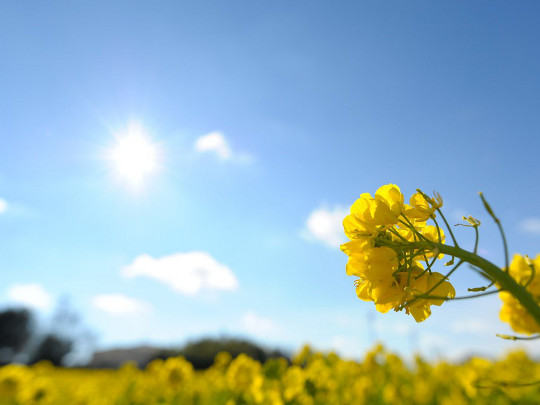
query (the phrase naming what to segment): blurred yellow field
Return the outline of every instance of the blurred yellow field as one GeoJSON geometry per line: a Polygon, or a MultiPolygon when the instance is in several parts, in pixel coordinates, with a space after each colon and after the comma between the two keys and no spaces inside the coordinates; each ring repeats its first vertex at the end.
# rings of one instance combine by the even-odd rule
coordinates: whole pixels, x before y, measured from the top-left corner
{"type": "Polygon", "coordinates": [[[535,383],[540,379],[540,364],[532,360],[523,352],[514,352],[495,362],[475,357],[459,365],[446,362],[427,362],[417,356],[412,364],[406,364],[400,357],[388,352],[380,345],[369,352],[361,362],[346,360],[334,354],[313,353],[307,346],[288,364],[285,359],[271,359],[262,364],[244,355],[232,359],[228,353],[220,353],[216,358],[213,366],[203,371],[195,371],[189,362],[180,357],[152,361],[144,371],[127,364],[118,370],[101,370],[56,368],[47,363],[40,363],[33,366],[9,365],[0,369],[0,404],[86,404],[90,405],[131,404],[335,404],[538,404],[540,400],[540,385],[535,383]]]}

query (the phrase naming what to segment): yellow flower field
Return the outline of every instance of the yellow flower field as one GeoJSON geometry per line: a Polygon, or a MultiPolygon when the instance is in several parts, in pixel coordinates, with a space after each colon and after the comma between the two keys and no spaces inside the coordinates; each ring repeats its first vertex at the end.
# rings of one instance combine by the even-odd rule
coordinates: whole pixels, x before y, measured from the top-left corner
{"type": "Polygon", "coordinates": [[[516,351],[497,361],[473,358],[461,364],[454,364],[443,361],[430,363],[418,357],[410,364],[378,345],[369,352],[361,362],[342,359],[335,354],[314,353],[306,346],[289,365],[285,359],[271,359],[262,364],[244,355],[232,359],[228,353],[220,353],[216,358],[213,366],[204,371],[194,371],[190,363],[180,357],[152,361],[144,371],[128,364],[117,370],[100,370],[55,368],[44,362],[33,366],[9,365],[0,369],[0,404],[76,404],[80,405],[165,404],[303,404],[453,404],[538,404],[540,400],[540,364],[530,359],[524,352],[516,351]]]}

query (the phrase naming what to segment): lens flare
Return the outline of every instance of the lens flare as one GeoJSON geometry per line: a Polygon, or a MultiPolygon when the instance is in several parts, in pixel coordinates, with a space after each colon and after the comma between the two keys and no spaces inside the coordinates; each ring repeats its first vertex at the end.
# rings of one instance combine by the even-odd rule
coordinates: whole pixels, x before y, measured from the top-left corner
{"type": "Polygon", "coordinates": [[[125,132],[117,137],[117,142],[113,147],[110,154],[110,158],[119,177],[126,180],[131,184],[136,186],[141,185],[148,176],[157,170],[158,162],[158,153],[157,146],[153,144],[140,125],[136,124],[130,124],[125,132]]]}

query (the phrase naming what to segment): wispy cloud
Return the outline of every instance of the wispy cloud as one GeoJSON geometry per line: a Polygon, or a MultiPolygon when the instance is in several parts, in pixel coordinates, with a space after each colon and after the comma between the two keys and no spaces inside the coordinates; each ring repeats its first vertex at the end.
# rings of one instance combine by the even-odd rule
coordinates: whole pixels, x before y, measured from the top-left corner
{"type": "Polygon", "coordinates": [[[205,252],[190,252],[186,253],[177,253],[159,258],[154,258],[148,255],[141,255],[135,258],[133,262],[122,269],[122,275],[127,278],[142,277],[152,278],[166,284],[176,291],[186,295],[194,295],[203,290],[235,290],[238,285],[237,278],[231,269],[225,265],[218,262],[209,254],[205,252]]]}
{"type": "Polygon", "coordinates": [[[9,287],[7,294],[8,299],[22,305],[41,310],[49,310],[52,306],[53,300],[50,294],[39,284],[20,284],[9,287]]]}
{"type": "Polygon", "coordinates": [[[248,164],[252,162],[254,158],[250,155],[242,152],[233,151],[223,133],[216,131],[199,137],[195,142],[194,148],[197,152],[204,153],[214,153],[220,160],[227,161],[234,161],[243,164],[248,164]]]}
{"type": "Polygon", "coordinates": [[[521,221],[519,225],[521,230],[527,233],[538,235],[540,235],[540,218],[529,217],[521,221]]]}
{"type": "Polygon", "coordinates": [[[277,323],[270,319],[265,317],[260,316],[251,311],[247,311],[243,316],[241,322],[243,329],[250,334],[261,337],[268,338],[276,338],[282,334],[282,329],[277,323]]]}
{"type": "Polygon", "coordinates": [[[133,315],[150,312],[152,309],[151,305],[145,302],[119,294],[104,294],[96,296],[92,299],[92,305],[96,308],[112,315],[133,315]]]}
{"type": "Polygon", "coordinates": [[[1,214],[7,211],[8,207],[8,204],[6,200],[2,198],[0,198],[0,214],[1,214]]]}
{"type": "Polygon", "coordinates": [[[335,248],[345,241],[342,222],[344,217],[349,213],[347,209],[336,205],[333,209],[322,207],[313,211],[306,220],[305,227],[301,234],[305,239],[318,241],[335,248]]]}

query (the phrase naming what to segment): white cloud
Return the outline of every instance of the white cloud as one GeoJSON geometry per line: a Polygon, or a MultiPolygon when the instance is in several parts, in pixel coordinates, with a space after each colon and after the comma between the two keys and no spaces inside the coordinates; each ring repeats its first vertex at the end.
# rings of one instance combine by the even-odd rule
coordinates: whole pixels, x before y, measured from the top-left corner
{"type": "Polygon", "coordinates": [[[527,233],[540,235],[540,218],[536,218],[530,217],[532,218],[527,218],[520,222],[520,229],[525,232],[527,233]]]}
{"type": "Polygon", "coordinates": [[[113,315],[130,315],[150,312],[151,308],[150,304],[119,294],[106,294],[95,296],[92,300],[92,305],[96,308],[113,315]]]}
{"type": "Polygon", "coordinates": [[[214,152],[220,159],[227,160],[232,157],[232,152],[224,136],[221,132],[213,132],[206,135],[200,137],[196,140],[195,145],[195,150],[202,152],[214,152]]]}
{"type": "Polygon", "coordinates": [[[216,154],[219,159],[224,160],[234,161],[241,164],[250,164],[253,160],[252,156],[245,153],[233,151],[230,147],[223,133],[215,131],[197,138],[194,147],[197,152],[208,152],[216,154]]]}
{"type": "Polygon", "coordinates": [[[203,290],[233,290],[237,288],[238,284],[236,277],[230,268],[218,262],[209,254],[205,252],[190,252],[186,253],[177,253],[159,258],[154,258],[148,255],[141,255],[135,258],[133,262],[122,269],[122,276],[129,278],[143,276],[155,279],[168,285],[177,292],[188,295],[194,295],[203,290]]]}
{"type": "Polygon", "coordinates": [[[43,310],[49,310],[52,306],[53,300],[49,293],[39,284],[30,284],[22,285],[14,285],[9,288],[7,293],[7,297],[14,302],[36,309],[43,310]]]}
{"type": "Polygon", "coordinates": [[[244,330],[251,334],[262,337],[267,338],[279,336],[282,332],[282,329],[275,322],[268,318],[261,317],[257,315],[252,311],[248,311],[243,315],[241,323],[244,330]]]}
{"type": "Polygon", "coordinates": [[[306,222],[305,228],[302,234],[307,240],[317,240],[331,247],[337,247],[346,240],[345,239],[342,222],[345,216],[348,215],[349,211],[342,207],[337,206],[332,209],[330,209],[323,207],[316,210],[311,213],[306,222]]]}
{"type": "Polygon", "coordinates": [[[8,203],[7,202],[5,199],[0,198],[0,214],[1,214],[7,211],[8,207],[8,203]]]}

